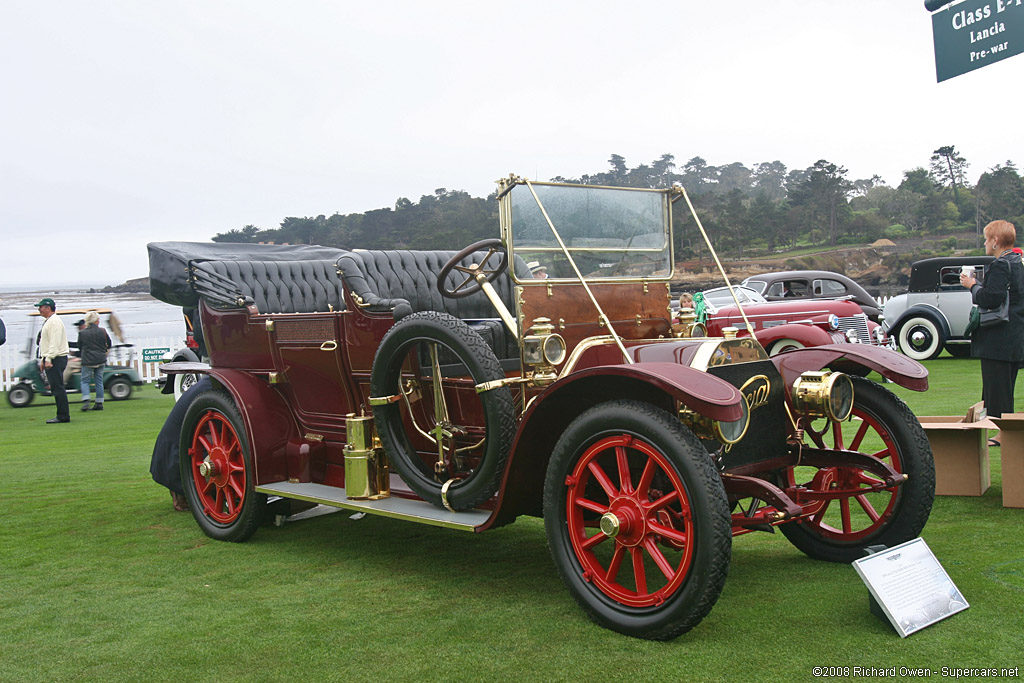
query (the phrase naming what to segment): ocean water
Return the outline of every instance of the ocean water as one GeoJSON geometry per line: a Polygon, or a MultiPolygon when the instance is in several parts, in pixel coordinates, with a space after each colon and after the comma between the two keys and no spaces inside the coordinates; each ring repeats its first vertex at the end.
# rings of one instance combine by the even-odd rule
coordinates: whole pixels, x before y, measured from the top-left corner
{"type": "Polygon", "coordinates": [[[27,346],[30,338],[38,332],[42,322],[41,316],[33,315],[37,310],[33,305],[45,296],[53,298],[67,330],[69,341],[77,340],[77,331],[73,324],[82,314],[62,314],[62,311],[87,308],[108,308],[114,311],[121,323],[126,343],[138,345],[153,339],[172,339],[178,342],[175,346],[183,345],[185,333],[185,325],[180,308],[165,303],[143,293],[113,294],[90,292],[88,287],[63,287],[58,290],[44,290],[0,291],[0,317],[6,325],[7,339],[5,350],[23,351],[27,346]]]}

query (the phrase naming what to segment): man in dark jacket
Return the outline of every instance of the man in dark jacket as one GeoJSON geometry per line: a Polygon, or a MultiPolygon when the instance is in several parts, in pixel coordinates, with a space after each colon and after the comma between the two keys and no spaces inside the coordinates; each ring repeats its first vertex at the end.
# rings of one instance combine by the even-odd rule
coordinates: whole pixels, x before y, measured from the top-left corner
{"type": "Polygon", "coordinates": [[[80,331],[78,338],[78,344],[81,357],[81,377],[82,411],[90,410],[90,385],[94,383],[96,388],[96,400],[92,410],[103,410],[104,395],[103,382],[103,375],[108,351],[112,345],[107,332],[98,326],[99,316],[95,311],[89,311],[85,316],[85,328],[80,331]]]}

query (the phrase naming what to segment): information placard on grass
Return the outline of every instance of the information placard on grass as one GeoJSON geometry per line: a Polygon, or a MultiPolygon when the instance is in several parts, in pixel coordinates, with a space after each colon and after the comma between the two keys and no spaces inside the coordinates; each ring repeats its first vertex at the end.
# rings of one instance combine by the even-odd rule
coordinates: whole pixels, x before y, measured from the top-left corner
{"type": "Polygon", "coordinates": [[[918,538],[894,547],[854,561],[855,569],[900,636],[905,637],[953,614],[967,609],[969,605],[923,539],[918,538]]]}

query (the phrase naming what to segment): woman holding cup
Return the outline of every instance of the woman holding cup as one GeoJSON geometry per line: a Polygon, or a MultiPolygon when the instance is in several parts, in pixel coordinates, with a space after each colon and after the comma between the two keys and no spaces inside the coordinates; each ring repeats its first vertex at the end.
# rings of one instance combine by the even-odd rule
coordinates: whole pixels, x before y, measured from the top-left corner
{"type": "MultiPolygon", "coordinates": [[[[1009,318],[1007,322],[975,329],[971,336],[971,355],[981,359],[982,383],[982,398],[989,416],[999,417],[1014,410],[1014,388],[1019,365],[1024,359],[1024,266],[1019,255],[1013,251],[1016,235],[1014,224],[1004,220],[989,222],[984,229],[986,254],[997,257],[986,268],[981,284],[976,278],[975,274],[965,268],[960,274],[960,283],[971,291],[973,303],[983,308],[998,308],[1009,296],[1009,318]]],[[[990,445],[999,446],[998,439],[990,439],[990,445]]]]}

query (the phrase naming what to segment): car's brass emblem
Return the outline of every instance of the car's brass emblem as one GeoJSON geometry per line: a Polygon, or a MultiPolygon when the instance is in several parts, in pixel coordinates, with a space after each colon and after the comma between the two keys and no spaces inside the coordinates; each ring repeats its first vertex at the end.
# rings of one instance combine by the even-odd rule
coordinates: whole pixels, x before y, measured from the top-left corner
{"type": "Polygon", "coordinates": [[[757,408],[767,404],[770,395],[771,385],[767,376],[763,375],[757,375],[746,381],[740,389],[747,403],[749,413],[757,408]]]}

